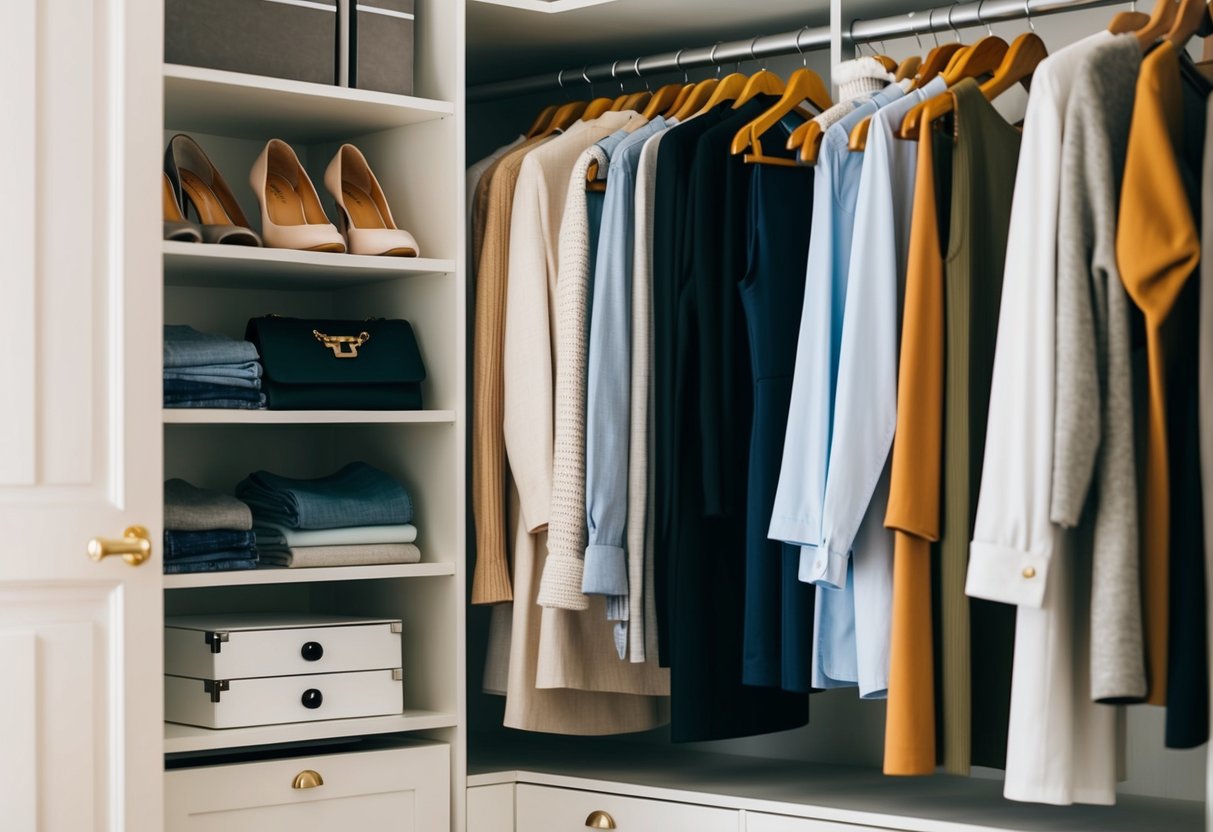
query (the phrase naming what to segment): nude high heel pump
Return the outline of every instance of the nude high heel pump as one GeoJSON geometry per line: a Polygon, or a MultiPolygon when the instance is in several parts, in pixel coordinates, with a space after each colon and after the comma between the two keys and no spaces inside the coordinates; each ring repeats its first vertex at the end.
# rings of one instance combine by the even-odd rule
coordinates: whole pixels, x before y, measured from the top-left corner
{"type": "Polygon", "coordinates": [[[167,174],[162,174],[163,187],[162,191],[163,239],[171,241],[198,243],[202,242],[202,234],[198,225],[187,221],[183,215],[175,193],[167,174]]]}
{"type": "Polygon", "coordinates": [[[413,257],[419,256],[419,249],[416,241],[410,233],[396,226],[383,191],[362,153],[354,145],[346,144],[341,147],[328,166],[325,176],[325,186],[336,200],[339,224],[345,236],[348,251],[353,254],[413,257]]]}
{"type": "Polygon", "coordinates": [[[276,248],[330,252],[344,252],[346,248],[343,238],[324,212],[314,186],[292,148],[281,140],[271,139],[254,164],[250,174],[250,183],[261,205],[263,235],[267,245],[276,248]]]}
{"type": "Polygon", "coordinates": [[[169,143],[165,156],[165,172],[182,207],[191,206],[200,221],[202,242],[236,245],[261,246],[261,240],[251,228],[229,187],[200,146],[189,136],[178,134],[169,143]]]}

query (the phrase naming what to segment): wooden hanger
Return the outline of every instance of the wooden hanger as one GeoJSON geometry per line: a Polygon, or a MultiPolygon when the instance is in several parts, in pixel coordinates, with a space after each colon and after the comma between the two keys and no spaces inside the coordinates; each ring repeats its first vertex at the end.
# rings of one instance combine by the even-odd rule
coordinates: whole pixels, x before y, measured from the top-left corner
{"type": "Polygon", "coordinates": [[[561,106],[554,113],[550,122],[538,135],[543,138],[549,136],[560,130],[564,130],[579,119],[587,107],[587,101],[574,101],[561,106]]]}
{"type": "Polygon", "coordinates": [[[761,69],[749,78],[744,87],[733,103],[732,109],[738,109],[759,95],[779,96],[784,93],[786,86],[784,80],[777,75],[765,69],[761,69]]]}
{"type": "MultiPolygon", "coordinates": [[[[806,66],[796,70],[788,80],[781,99],[768,110],[745,126],[735,135],[731,147],[732,155],[739,155],[752,147],[755,153],[746,155],[744,161],[748,163],[773,163],[780,164],[790,161],[779,157],[769,157],[764,154],[759,139],[807,99],[822,111],[832,106],[827,88],[821,78],[806,66]]],[[[789,144],[789,150],[796,145],[789,144]]]]}
{"type": "Polygon", "coordinates": [[[559,108],[559,105],[552,104],[546,107],[537,115],[531,126],[525,133],[525,138],[530,139],[540,134],[548,125],[559,108]]]}
{"type": "Polygon", "coordinates": [[[1125,34],[1141,30],[1149,23],[1150,17],[1143,13],[1135,11],[1118,12],[1110,21],[1107,31],[1112,34],[1125,34]]]}
{"type": "Polygon", "coordinates": [[[646,90],[632,94],[627,98],[621,110],[631,110],[641,112],[652,97],[652,93],[646,90]]]}
{"type": "Polygon", "coordinates": [[[1167,34],[1171,29],[1178,15],[1179,4],[1175,0],[1158,0],[1146,25],[1137,31],[1136,35],[1139,45],[1144,53],[1160,38],[1167,34]]]}
{"type": "Polygon", "coordinates": [[[673,115],[676,120],[683,121],[702,111],[704,106],[711,97],[720,83],[720,79],[713,77],[694,85],[681,106],[673,115]]]}
{"type": "Polygon", "coordinates": [[[682,86],[675,100],[663,114],[667,120],[673,118],[687,102],[695,90],[696,84],[687,83],[682,86]]]}
{"type": "Polygon", "coordinates": [[[669,84],[659,88],[649,99],[642,114],[646,119],[650,120],[669,111],[676,102],[685,87],[681,84],[669,84]]]}
{"type": "Polygon", "coordinates": [[[939,45],[930,51],[919,70],[916,77],[915,88],[920,88],[944,71],[957,53],[965,48],[961,43],[950,42],[939,45]]]}
{"type": "Polygon", "coordinates": [[[1189,40],[1202,28],[1207,28],[1207,22],[1209,18],[1209,9],[1206,0],[1181,0],[1176,18],[1166,36],[1167,40],[1180,49],[1184,48],[1189,40]]]}
{"type": "Polygon", "coordinates": [[[732,73],[722,79],[698,113],[704,113],[725,102],[736,100],[744,90],[749,80],[748,76],[738,73],[732,73]]]}
{"type": "Polygon", "coordinates": [[[608,98],[595,98],[587,104],[581,120],[586,121],[594,120],[612,109],[614,103],[614,99],[608,98]]]}
{"type": "Polygon", "coordinates": [[[617,112],[625,109],[625,105],[630,97],[630,94],[623,93],[613,99],[611,104],[610,111],[617,112]]]}
{"type": "MultiPolygon", "coordinates": [[[[981,39],[966,51],[959,55],[942,75],[949,88],[965,78],[974,78],[995,73],[1001,65],[1010,48],[1003,39],[996,36],[988,36],[981,39]]],[[[901,139],[916,139],[919,135],[919,125],[924,122],[930,122],[952,111],[954,96],[937,96],[914,106],[906,115],[897,134],[901,139]]]]}
{"type": "Polygon", "coordinates": [[[891,73],[895,73],[898,68],[898,63],[890,57],[886,55],[873,55],[872,57],[879,63],[882,65],[885,70],[891,73]]]}
{"type": "Polygon", "coordinates": [[[993,100],[1021,82],[1027,90],[1030,80],[1037,67],[1048,55],[1047,48],[1041,38],[1034,32],[1028,32],[1021,35],[1012,43],[999,67],[991,78],[981,85],[981,91],[987,100],[993,100]]]}
{"type": "Polygon", "coordinates": [[[909,80],[914,78],[923,62],[921,56],[910,56],[901,62],[898,66],[895,72],[895,80],[899,82],[905,80],[909,80]]]}

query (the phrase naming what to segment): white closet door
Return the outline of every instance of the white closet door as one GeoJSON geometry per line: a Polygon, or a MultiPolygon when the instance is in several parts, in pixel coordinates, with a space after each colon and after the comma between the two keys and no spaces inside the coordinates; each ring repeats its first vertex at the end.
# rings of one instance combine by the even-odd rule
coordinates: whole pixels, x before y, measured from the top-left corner
{"type": "Polygon", "coordinates": [[[3,252],[0,270],[0,512],[0,651],[6,672],[0,696],[0,826],[8,832],[152,832],[162,825],[161,588],[159,546],[161,503],[159,186],[162,0],[39,0],[3,4],[0,88],[4,124],[0,129],[0,224],[3,252]],[[124,539],[124,528],[146,525],[154,556],[136,569],[117,556],[94,562],[87,553],[91,538],[124,539]]]}

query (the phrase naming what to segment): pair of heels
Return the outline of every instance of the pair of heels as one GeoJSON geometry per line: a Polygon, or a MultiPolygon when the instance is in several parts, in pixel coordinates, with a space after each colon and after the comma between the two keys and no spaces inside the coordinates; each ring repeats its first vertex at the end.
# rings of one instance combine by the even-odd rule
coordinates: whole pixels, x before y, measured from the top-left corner
{"type": "MultiPolygon", "coordinates": [[[[270,139],[251,169],[250,182],[260,204],[264,246],[276,248],[369,255],[419,257],[419,248],[411,233],[397,227],[380,185],[362,153],[350,143],[342,146],[326,168],[325,185],[336,201],[340,230],[329,222],[315,188],[292,148],[282,140],[270,139]]],[[[171,140],[165,156],[164,197],[165,239],[235,245],[261,246],[263,239],[253,232],[229,187],[199,145],[189,137],[181,133],[171,140]],[[185,208],[192,207],[200,222],[191,224],[185,217],[185,208]]]]}

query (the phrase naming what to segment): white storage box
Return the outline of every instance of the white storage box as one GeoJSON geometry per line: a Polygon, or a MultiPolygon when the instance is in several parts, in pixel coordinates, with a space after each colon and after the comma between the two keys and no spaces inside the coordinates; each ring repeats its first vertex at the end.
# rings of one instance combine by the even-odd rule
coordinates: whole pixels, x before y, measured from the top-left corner
{"type": "Polygon", "coordinates": [[[400,620],[329,616],[266,614],[242,614],[177,617],[167,617],[164,642],[166,675],[226,680],[246,678],[401,668],[401,624],[400,620]]]}
{"type": "Polygon", "coordinates": [[[165,720],[204,728],[231,728],[404,713],[400,620],[328,616],[268,614],[168,617],[165,632],[165,720]]]}
{"type": "Polygon", "coordinates": [[[165,675],[165,719],[170,722],[217,729],[347,718],[402,714],[403,710],[403,686],[401,669],[345,673],[224,680],[209,680],[165,675]]]}

